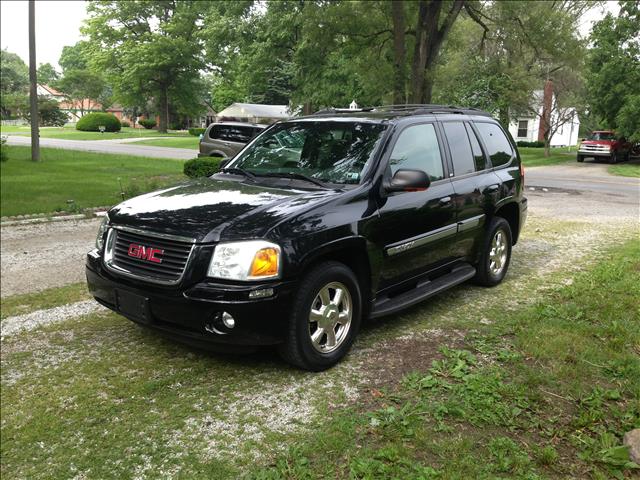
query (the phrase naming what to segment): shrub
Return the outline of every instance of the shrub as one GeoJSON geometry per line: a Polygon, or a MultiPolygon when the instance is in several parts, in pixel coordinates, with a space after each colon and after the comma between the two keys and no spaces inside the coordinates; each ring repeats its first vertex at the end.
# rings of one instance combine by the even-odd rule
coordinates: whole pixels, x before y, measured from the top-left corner
{"type": "MultiPolygon", "coordinates": [[[[57,101],[42,96],[38,96],[38,102],[39,124],[41,126],[52,126],[63,127],[68,122],[68,118],[67,114],[61,111],[57,101]]],[[[30,124],[30,112],[28,102],[23,107],[24,117],[30,124]]],[[[25,100],[28,101],[28,96],[25,100]]]]}
{"type": "Polygon", "coordinates": [[[108,113],[103,113],[96,112],[92,113],[89,113],[85,115],[76,123],[76,130],[85,131],[100,132],[100,126],[104,126],[106,132],[117,132],[121,130],[121,124],[119,119],[115,115],[108,113]]]}
{"type": "Polygon", "coordinates": [[[204,128],[190,128],[188,131],[189,134],[195,136],[199,136],[204,133],[206,129],[204,128]]]}
{"type": "Polygon", "coordinates": [[[146,129],[153,129],[156,125],[156,121],[152,119],[143,119],[138,122],[141,125],[146,129]]]}
{"type": "Polygon", "coordinates": [[[131,126],[130,122],[126,121],[121,121],[121,126],[123,127],[127,127],[127,128],[131,126]]]}
{"type": "Polygon", "coordinates": [[[183,124],[180,122],[174,122],[169,124],[169,129],[174,130],[182,130],[183,128],[183,124]]]}
{"type": "Polygon", "coordinates": [[[217,172],[219,169],[220,164],[223,159],[220,157],[211,157],[209,158],[197,158],[185,162],[183,169],[184,174],[189,177],[193,178],[209,176],[217,172]]]}
{"type": "Polygon", "coordinates": [[[517,141],[517,146],[520,147],[541,148],[545,147],[544,146],[544,142],[538,141],[531,142],[525,141],[517,141]]]}
{"type": "Polygon", "coordinates": [[[6,162],[8,159],[7,148],[6,146],[7,138],[6,136],[2,136],[1,138],[0,136],[0,162],[6,162]]]}

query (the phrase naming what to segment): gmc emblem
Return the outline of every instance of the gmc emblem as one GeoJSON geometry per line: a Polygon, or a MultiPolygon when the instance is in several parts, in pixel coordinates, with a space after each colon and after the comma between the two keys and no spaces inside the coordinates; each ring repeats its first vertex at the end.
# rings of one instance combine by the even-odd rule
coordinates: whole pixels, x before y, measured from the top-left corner
{"type": "Polygon", "coordinates": [[[162,255],[165,251],[162,249],[154,248],[132,243],[129,245],[128,252],[128,256],[157,263],[162,263],[162,259],[155,256],[158,255],[162,255]]]}

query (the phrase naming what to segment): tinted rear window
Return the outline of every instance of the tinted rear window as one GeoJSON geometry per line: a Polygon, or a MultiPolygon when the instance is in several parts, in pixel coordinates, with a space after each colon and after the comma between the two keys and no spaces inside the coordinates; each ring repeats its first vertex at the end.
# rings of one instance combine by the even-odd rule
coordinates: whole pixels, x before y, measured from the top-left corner
{"type": "Polygon", "coordinates": [[[451,153],[454,169],[454,174],[457,176],[475,172],[475,165],[471,147],[464,124],[461,122],[445,122],[443,125],[451,153]]]}
{"type": "Polygon", "coordinates": [[[510,143],[503,131],[498,125],[490,123],[478,122],[475,124],[483,140],[492,163],[493,167],[497,167],[509,163],[514,153],[510,143]]]}
{"type": "Polygon", "coordinates": [[[260,130],[254,127],[248,126],[222,125],[214,125],[209,132],[209,137],[213,139],[217,139],[225,141],[240,143],[248,143],[260,130]]]}

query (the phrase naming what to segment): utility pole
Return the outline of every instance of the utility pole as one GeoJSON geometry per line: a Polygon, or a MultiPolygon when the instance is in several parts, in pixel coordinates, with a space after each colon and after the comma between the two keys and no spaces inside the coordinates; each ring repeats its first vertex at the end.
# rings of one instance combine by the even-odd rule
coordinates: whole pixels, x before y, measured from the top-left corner
{"type": "Polygon", "coordinates": [[[35,24],[35,0],[29,0],[29,67],[30,89],[30,103],[31,137],[31,159],[36,162],[40,160],[39,133],[39,122],[38,107],[37,84],[36,59],[35,24]]]}

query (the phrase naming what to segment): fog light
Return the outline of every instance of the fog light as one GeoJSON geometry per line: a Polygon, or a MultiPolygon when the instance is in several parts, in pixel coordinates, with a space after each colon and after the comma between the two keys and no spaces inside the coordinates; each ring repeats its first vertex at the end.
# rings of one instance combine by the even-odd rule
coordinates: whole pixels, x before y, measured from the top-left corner
{"type": "Polygon", "coordinates": [[[222,321],[225,327],[229,328],[230,329],[234,328],[235,324],[235,320],[234,319],[229,313],[225,312],[223,312],[222,317],[222,321]]]}
{"type": "Polygon", "coordinates": [[[271,287],[266,289],[254,290],[249,293],[249,297],[250,299],[261,298],[269,297],[273,295],[274,291],[271,287]]]}

